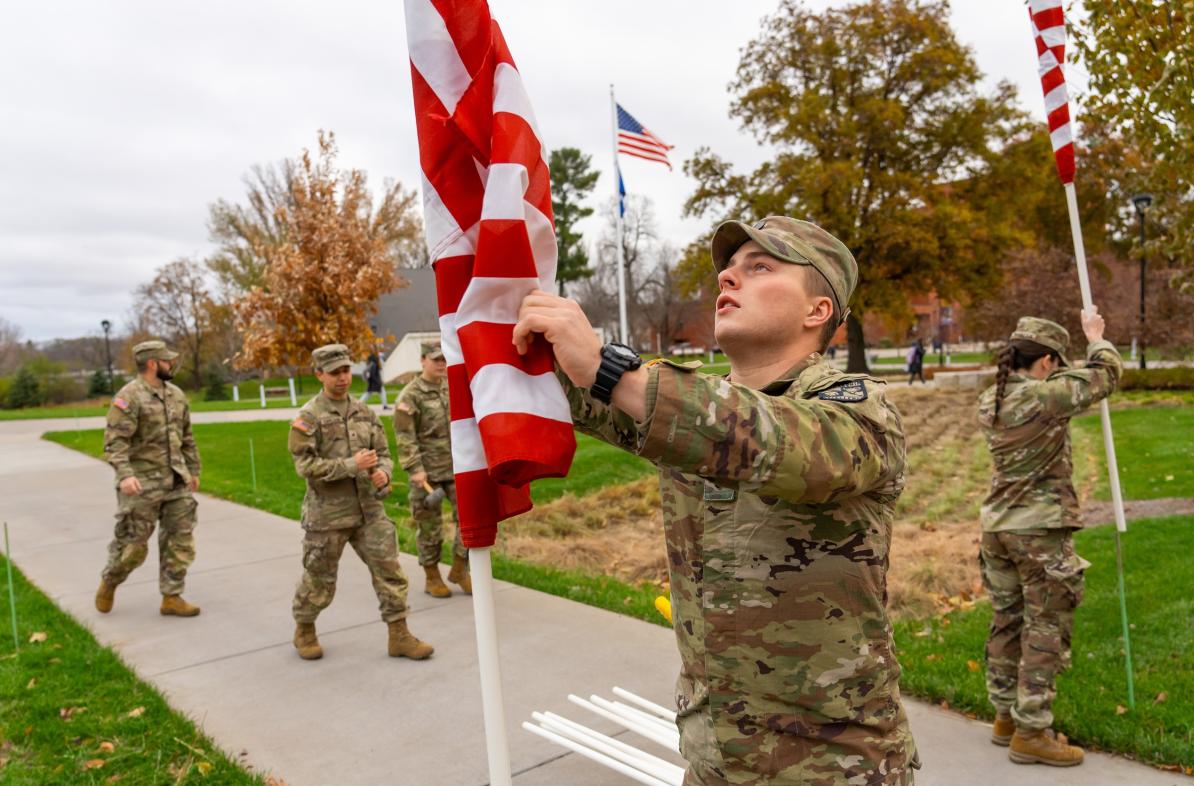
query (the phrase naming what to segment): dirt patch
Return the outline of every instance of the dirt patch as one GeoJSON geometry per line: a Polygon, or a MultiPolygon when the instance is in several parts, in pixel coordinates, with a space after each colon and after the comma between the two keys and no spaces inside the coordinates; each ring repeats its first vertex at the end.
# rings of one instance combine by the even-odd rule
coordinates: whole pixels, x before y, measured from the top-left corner
{"type": "MultiPolygon", "coordinates": [[[[1179,497],[1144,500],[1125,500],[1125,517],[1127,521],[1178,515],[1194,515],[1194,498],[1179,497]]],[[[1095,500],[1087,500],[1083,508],[1083,516],[1087,526],[1102,526],[1114,524],[1114,511],[1111,501],[1095,500]]]]}

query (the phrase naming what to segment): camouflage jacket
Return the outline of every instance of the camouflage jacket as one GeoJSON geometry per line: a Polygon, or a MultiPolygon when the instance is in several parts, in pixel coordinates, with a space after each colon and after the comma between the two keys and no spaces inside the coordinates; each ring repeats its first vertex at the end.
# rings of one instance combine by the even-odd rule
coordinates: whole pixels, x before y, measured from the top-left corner
{"type": "Polygon", "coordinates": [[[393,421],[399,463],[410,475],[425,470],[432,481],[445,481],[453,479],[453,470],[450,437],[450,415],[446,380],[436,385],[419,376],[406,386],[395,405],[393,421]]]}
{"type": "Polygon", "coordinates": [[[1044,381],[1014,374],[1008,377],[998,419],[994,422],[995,385],[988,388],[980,397],[978,420],[984,429],[994,465],[991,489],[982,507],[981,520],[983,531],[999,531],[1082,527],[1078,499],[1072,481],[1072,466],[1069,418],[1113,393],[1122,372],[1122,361],[1113,344],[1101,340],[1088,345],[1086,368],[1059,370],[1044,381]]]}
{"type": "Polygon", "coordinates": [[[577,428],[649,459],[659,467],[675,634],[683,664],[676,688],[682,752],[693,766],[739,785],[911,784],[911,768],[919,765],[898,689],[899,674],[886,607],[886,576],[894,506],[904,486],[905,445],[901,416],[874,378],[841,374],[815,354],[760,391],[665,362],[648,368],[647,419],[641,425],[564,381],[577,428]]]}
{"type": "Polygon", "coordinates": [[[331,530],[356,526],[368,519],[385,516],[384,505],[370,479],[371,471],[358,470],[353,454],[361,450],[376,450],[378,455],[378,468],[392,478],[393,465],[384,431],[379,419],[368,406],[349,396],[347,416],[342,416],[325,394],[321,392],[303,406],[291,425],[288,444],[298,475],[306,479],[307,487],[302,510],[302,526],[308,530],[331,530]]]}
{"type": "Polygon", "coordinates": [[[115,471],[117,485],[128,477],[136,476],[144,488],[171,488],[174,483],[174,473],[186,481],[201,473],[200,457],[192,433],[188,400],[183,390],[168,382],[156,389],[139,376],[121,388],[114,398],[107,415],[104,444],[105,458],[115,471]]]}

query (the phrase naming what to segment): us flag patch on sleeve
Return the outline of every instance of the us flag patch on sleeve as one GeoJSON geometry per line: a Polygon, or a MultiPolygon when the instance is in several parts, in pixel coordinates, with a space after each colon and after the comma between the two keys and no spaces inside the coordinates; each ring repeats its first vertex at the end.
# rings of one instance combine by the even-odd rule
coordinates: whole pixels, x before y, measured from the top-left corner
{"type": "Polygon", "coordinates": [[[291,424],[293,428],[309,435],[311,432],[311,426],[300,416],[295,419],[291,424]]]}
{"type": "Polygon", "coordinates": [[[127,411],[128,407],[130,406],[129,402],[119,397],[117,397],[112,400],[112,405],[122,410],[127,411]]]}

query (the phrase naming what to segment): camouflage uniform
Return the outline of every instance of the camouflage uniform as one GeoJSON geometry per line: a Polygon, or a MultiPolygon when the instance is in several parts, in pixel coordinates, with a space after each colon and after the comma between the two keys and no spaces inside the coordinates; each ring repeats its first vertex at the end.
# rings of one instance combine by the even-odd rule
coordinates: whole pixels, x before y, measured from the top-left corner
{"type": "MultiPolygon", "coordinates": [[[[188,399],[181,389],[166,381],[157,389],[140,377],[123,386],[114,398],[107,415],[104,448],[106,460],[114,468],[118,508],[114,537],[108,548],[109,556],[101,577],[104,583],[115,588],[146,560],[149,539],[159,521],[159,587],[162,595],[181,595],[187,570],[195,557],[196,502],[189,487],[192,477],[199,477],[201,466],[199,454],[192,434],[188,399]],[[125,495],[118,490],[122,480],[135,476],[143,487],[139,495],[125,495]]],[[[140,343],[133,350],[138,361],[156,358],[172,360],[178,357],[159,340],[140,343]]]]}
{"type": "MultiPolygon", "coordinates": [[[[995,611],[986,648],[988,693],[991,702],[1001,713],[1010,713],[1019,729],[1048,729],[1051,725],[1056,676],[1069,666],[1073,615],[1084,594],[1084,569],[1090,565],[1073,551],[1072,531],[1082,526],[1077,497],[1073,486],[1069,418],[1113,392],[1122,371],[1122,361],[1111,342],[1100,341],[1089,344],[1085,369],[1064,368],[1043,381],[1013,373],[1008,377],[996,424],[994,417],[996,386],[989,387],[980,397],[979,418],[995,463],[991,489],[982,507],[981,574],[995,611]]],[[[1023,318],[1012,339],[1032,340],[1058,352],[1064,360],[1069,334],[1059,325],[1042,319],[1023,318]]]]}
{"type": "MultiPolygon", "coordinates": [[[[905,446],[901,416],[877,379],[839,372],[814,353],[760,391],[668,362],[649,365],[645,422],[601,404],[563,379],[578,429],[651,460],[659,468],[674,627],[682,663],[676,690],[681,751],[689,763],[685,786],[824,786],[912,784],[919,762],[900,697],[891,626],[886,613],[886,575],[895,503],[904,486],[905,446]]],[[[845,247],[814,225],[769,217],[767,236],[732,223],[739,237],[725,241],[724,224],[713,237],[714,260],[730,255],[747,238],[756,239],[776,258],[791,262],[793,256],[857,268],[845,247]]],[[[853,282],[834,298],[844,305],[853,282]]]]}
{"type": "MultiPolygon", "coordinates": [[[[406,618],[407,579],[399,563],[393,522],[386,516],[383,500],[390,487],[379,492],[371,482],[368,471],[358,470],[353,455],[360,450],[376,450],[379,459],[376,468],[392,477],[392,464],[383,428],[377,416],[368,407],[350,396],[335,403],[322,391],[303,406],[290,431],[288,445],[297,473],[308,481],[302,509],[304,574],[297,588],[292,607],[294,619],[299,623],[313,623],[320,612],[330,604],[335,592],[339,561],[345,545],[349,543],[369,569],[383,620],[391,622],[406,618]]],[[[342,348],[344,363],[348,363],[348,351],[339,344],[315,350],[318,364],[321,350],[329,350],[323,361],[328,371],[334,368],[342,348]]]]}
{"type": "MultiPolygon", "coordinates": [[[[454,480],[450,440],[450,417],[446,380],[435,384],[418,375],[403,391],[395,405],[393,420],[399,463],[408,474],[426,472],[428,485],[435,489],[442,488],[452,508],[453,524],[456,532],[453,550],[455,559],[467,561],[468,553],[462,542],[457,514],[456,485],[454,480]]],[[[418,558],[421,565],[436,565],[442,560],[443,522],[442,504],[430,509],[424,505],[429,493],[422,485],[411,483],[409,495],[412,519],[417,531],[418,558]]],[[[426,356],[433,358],[443,355],[434,351],[426,356]]]]}

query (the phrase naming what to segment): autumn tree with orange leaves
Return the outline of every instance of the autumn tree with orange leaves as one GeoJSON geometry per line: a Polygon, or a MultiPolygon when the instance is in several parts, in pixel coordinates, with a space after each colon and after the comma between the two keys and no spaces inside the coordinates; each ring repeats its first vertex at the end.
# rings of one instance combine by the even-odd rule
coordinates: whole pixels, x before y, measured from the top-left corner
{"type": "Polygon", "coordinates": [[[420,242],[421,226],[415,206],[415,194],[395,185],[388,185],[376,209],[362,170],[339,171],[335,163],[337,149],[333,133],[320,132],[317,158],[305,149],[289,180],[290,198],[277,204],[274,223],[281,229],[270,242],[258,244],[252,251],[265,261],[260,282],[235,302],[236,325],[244,340],[235,362],[241,368],[303,367],[309,365],[311,349],[334,342],[346,344],[355,357],[364,357],[376,341],[369,324],[380,296],[406,283],[396,273],[400,248],[420,242]]]}

